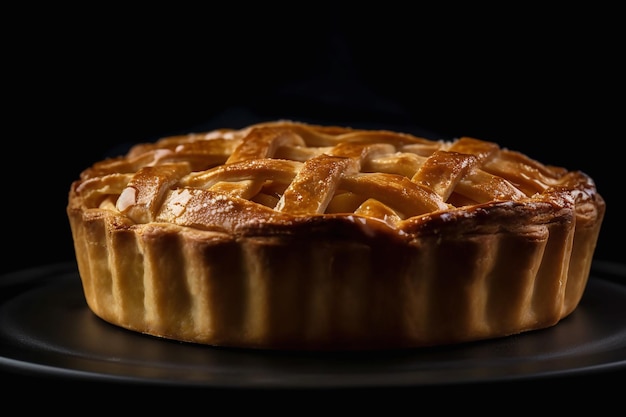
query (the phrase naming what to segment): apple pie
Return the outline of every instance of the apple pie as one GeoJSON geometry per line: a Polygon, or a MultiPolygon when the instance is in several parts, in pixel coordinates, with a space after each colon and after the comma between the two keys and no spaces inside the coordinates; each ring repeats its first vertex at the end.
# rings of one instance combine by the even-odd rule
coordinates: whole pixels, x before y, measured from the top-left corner
{"type": "Polygon", "coordinates": [[[151,143],[136,144],[122,156],[103,159],[86,168],[70,186],[67,209],[79,273],[87,305],[94,314],[112,325],[155,337],[214,346],[261,349],[336,350],[396,349],[448,345],[509,336],[551,327],[575,311],[584,293],[606,206],[592,179],[583,172],[545,164],[492,142],[464,136],[453,140],[432,140],[401,132],[322,125],[279,120],[233,129],[227,128],[162,138],[151,143]]]}

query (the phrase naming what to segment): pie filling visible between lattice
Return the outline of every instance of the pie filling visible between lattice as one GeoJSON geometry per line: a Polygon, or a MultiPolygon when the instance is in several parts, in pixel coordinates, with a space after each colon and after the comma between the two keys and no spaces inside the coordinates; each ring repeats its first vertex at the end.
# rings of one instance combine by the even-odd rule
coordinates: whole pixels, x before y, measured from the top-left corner
{"type": "Polygon", "coordinates": [[[367,130],[279,121],[253,125],[239,130],[227,129],[170,137],[132,147],[126,155],[102,160],[87,168],[71,186],[67,209],[86,300],[93,313],[114,325],[160,337],[209,345],[277,349],[340,350],[421,347],[488,339],[550,327],[574,311],[584,292],[606,205],[591,178],[582,172],[547,165],[493,143],[467,137],[449,141],[434,141],[399,132],[367,130]]]}

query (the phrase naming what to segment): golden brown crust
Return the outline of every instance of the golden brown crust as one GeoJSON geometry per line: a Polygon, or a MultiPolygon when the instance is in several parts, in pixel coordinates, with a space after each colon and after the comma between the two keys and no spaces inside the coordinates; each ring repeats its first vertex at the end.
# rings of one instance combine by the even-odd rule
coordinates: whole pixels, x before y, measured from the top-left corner
{"type": "Polygon", "coordinates": [[[71,186],[67,208],[87,304],[99,317],[122,327],[160,337],[212,345],[280,349],[367,349],[430,346],[499,337],[552,326],[575,310],[583,294],[606,205],[591,178],[581,172],[542,164],[522,154],[473,138],[437,142],[399,132],[363,130],[280,121],[255,125],[239,130],[222,129],[211,132],[164,138],[154,143],[136,145],[124,156],[101,161],[86,169],[71,186]]]}

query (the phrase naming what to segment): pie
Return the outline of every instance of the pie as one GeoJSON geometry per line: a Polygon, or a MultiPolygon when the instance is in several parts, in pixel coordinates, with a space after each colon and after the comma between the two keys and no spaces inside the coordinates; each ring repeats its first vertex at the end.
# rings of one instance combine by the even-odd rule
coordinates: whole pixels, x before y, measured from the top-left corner
{"type": "Polygon", "coordinates": [[[67,208],[78,268],[87,305],[94,314],[114,326],[159,338],[222,347],[326,351],[419,348],[472,342],[547,329],[574,312],[584,293],[606,206],[591,177],[580,171],[548,165],[494,143],[470,137],[434,141],[403,132],[310,124],[281,119],[247,126],[165,137],[153,142],[133,145],[125,155],[101,160],[86,168],[71,185],[67,208]]]}

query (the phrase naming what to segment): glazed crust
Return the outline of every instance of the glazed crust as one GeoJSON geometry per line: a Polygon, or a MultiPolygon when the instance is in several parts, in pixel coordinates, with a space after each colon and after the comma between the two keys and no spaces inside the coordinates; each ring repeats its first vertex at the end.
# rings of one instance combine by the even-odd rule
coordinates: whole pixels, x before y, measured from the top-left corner
{"type": "Polygon", "coordinates": [[[126,155],[98,162],[84,171],[71,186],[67,208],[86,302],[95,314],[114,325],[159,337],[209,345],[256,348],[325,350],[409,348],[475,341],[551,327],[575,310],[584,292],[606,205],[591,178],[582,172],[544,165],[521,154],[478,139],[464,137],[450,142],[429,140],[398,132],[365,130],[279,121],[250,126],[239,130],[226,129],[167,138],[133,147],[126,155]]]}

